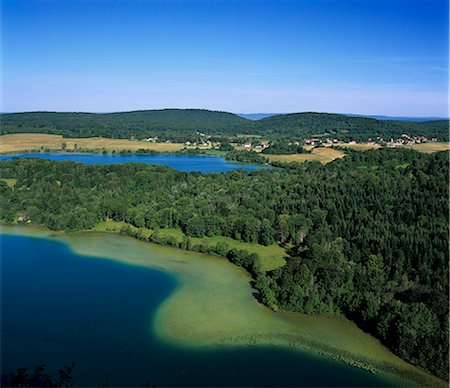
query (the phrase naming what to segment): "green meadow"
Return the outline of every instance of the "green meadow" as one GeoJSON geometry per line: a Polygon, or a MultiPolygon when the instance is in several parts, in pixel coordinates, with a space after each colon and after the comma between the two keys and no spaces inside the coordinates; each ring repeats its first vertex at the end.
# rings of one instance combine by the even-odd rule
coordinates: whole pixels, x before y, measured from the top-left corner
{"type": "MultiPolygon", "coordinates": [[[[286,254],[285,249],[275,244],[267,246],[254,243],[248,243],[237,241],[229,237],[219,236],[212,236],[199,238],[189,237],[193,245],[201,245],[209,247],[215,247],[218,243],[225,244],[230,249],[246,250],[249,253],[254,253],[258,254],[261,260],[261,266],[264,271],[272,270],[282,266],[286,263],[284,257],[286,254]]],[[[161,240],[166,240],[170,238],[178,244],[188,237],[179,229],[164,229],[154,230],[146,228],[137,228],[127,223],[108,220],[95,226],[92,231],[109,232],[119,233],[123,228],[128,227],[136,232],[140,232],[143,238],[148,239],[154,232],[161,240]]]]}

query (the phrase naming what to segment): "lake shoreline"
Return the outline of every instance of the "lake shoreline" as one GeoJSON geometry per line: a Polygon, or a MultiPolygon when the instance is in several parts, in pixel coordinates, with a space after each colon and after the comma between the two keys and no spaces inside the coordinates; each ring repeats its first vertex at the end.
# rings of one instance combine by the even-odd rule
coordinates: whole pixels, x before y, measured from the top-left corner
{"type": "MultiPolygon", "coordinates": [[[[169,342],[190,347],[242,346],[251,345],[280,346],[315,354],[378,374],[397,385],[406,380],[406,385],[416,384],[421,385],[444,386],[445,382],[416,367],[410,365],[388,351],[374,338],[360,331],[352,322],[340,317],[313,316],[291,313],[277,313],[260,304],[254,298],[249,283],[250,277],[246,271],[233,265],[224,258],[202,255],[202,260],[213,261],[223,269],[230,271],[240,278],[243,288],[237,297],[236,302],[232,297],[229,302],[233,305],[222,306],[215,312],[231,311],[240,306],[240,298],[243,298],[242,305],[245,309],[255,309],[248,313],[267,320],[267,325],[254,329],[243,322],[229,321],[230,327],[222,327],[213,319],[198,329],[198,318],[204,311],[196,310],[196,306],[190,305],[189,294],[198,303],[198,297],[204,297],[207,293],[191,288],[184,282],[162,303],[152,327],[159,337],[169,342]],[[371,358],[366,356],[361,349],[354,350],[352,345],[344,345],[348,348],[339,348],[339,339],[333,338],[336,331],[345,335],[346,330],[351,337],[359,336],[358,339],[349,338],[349,342],[356,341],[359,347],[368,349],[375,346],[380,353],[371,358]],[[174,324],[181,315],[184,320],[181,326],[174,324]],[[186,322],[194,328],[190,331],[186,330],[186,322]],[[186,320],[186,316],[194,316],[194,319],[186,320]],[[190,313],[183,316],[185,309],[190,313]]],[[[106,233],[84,231],[80,233],[53,232],[45,228],[30,225],[22,226],[9,226],[1,225],[1,233],[39,237],[60,240],[69,245],[72,250],[79,254],[101,256],[127,264],[147,266],[177,274],[186,270],[186,260],[200,254],[169,247],[160,248],[174,253],[183,264],[148,263],[137,257],[123,257],[128,245],[143,250],[152,245],[129,237],[117,240],[118,232],[108,232],[113,236],[111,241],[118,243],[123,251],[118,254],[107,255],[109,245],[101,243],[99,237],[104,240],[106,233]]],[[[191,270],[190,276],[202,278],[194,270],[203,271],[199,266],[191,270]]],[[[205,299],[203,305],[215,297],[220,298],[221,293],[205,299]]],[[[230,280],[217,277],[222,282],[230,280]]],[[[203,285],[204,281],[195,279],[203,285]]],[[[225,322],[230,316],[224,316],[225,322]]]]}
{"type": "Polygon", "coordinates": [[[181,152],[180,150],[172,151],[157,151],[149,150],[146,152],[140,152],[124,150],[123,152],[102,152],[102,150],[89,150],[89,152],[53,150],[42,152],[42,150],[37,150],[33,151],[27,151],[4,153],[0,153],[0,161],[7,161],[16,158],[28,159],[35,158],[51,161],[68,161],[82,163],[86,165],[114,165],[128,163],[142,163],[148,165],[164,166],[170,169],[183,172],[199,172],[203,174],[216,173],[225,173],[240,169],[250,172],[261,170],[270,170],[275,168],[271,165],[236,161],[227,159],[225,155],[203,153],[181,152]]]}

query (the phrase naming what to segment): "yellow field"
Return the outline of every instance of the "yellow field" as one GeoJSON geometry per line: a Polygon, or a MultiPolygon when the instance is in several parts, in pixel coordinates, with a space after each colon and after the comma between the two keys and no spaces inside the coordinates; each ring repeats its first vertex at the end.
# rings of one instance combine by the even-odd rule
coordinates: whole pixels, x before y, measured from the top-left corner
{"type": "MultiPolygon", "coordinates": [[[[430,142],[426,143],[409,145],[402,145],[394,147],[396,148],[407,148],[416,150],[420,152],[429,153],[450,150],[450,143],[442,142],[430,142]]],[[[344,143],[337,143],[332,145],[334,145],[351,149],[359,151],[365,151],[371,149],[376,149],[382,147],[376,144],[370,145],[363,143],[352,144],[344,143]]],[[[331,145],[326,144],[325,147],[331,147],[331,145]]]]}
{"type": "Polygon", "coordinates": [[[247,148],[241,145],[233,144],[232,145],[236,151],[252,151],[259,152],[263,151],[261,149],[257,149],[253,147],[249,148],[247,148]]]}
{"type": "Polygon", "coordinates": [[[441,151],[445,151],[450,150],[450,143],[442,142],[429,142],[427,143],[417,144],[401,146],[401,147],[413,149],[422,152],[427,153],[431,153],[441,151]]]}
{"type": "Polygon", "coordinates": [[[312,161],[316,160],[324,164],[328,163],[336,159],[344,157],[346,155],[343,151],[337,150],[330,148],[314,148],[310,154],[303,154],[281,155],[272,155],[268,154],[263,156],[267,157],[270,161],[293,162],[297,162],[302,163],[306,161],[312,161]]]}
{"type": "Polygon", "coordinates": [[[13,188],[15,185],[17,181],[17,179],[11,178],[2,178],[4,179],[0,179],[0,180],[4,181],[7,185],[8,187],[13,188]]]}
{"type": "Polygon", "coordinates": [[[143,141],[134,141],[122,139],[115,139],[92,137],[94,138],[64,138],[60,135],[38,134],[12,134],[0,136],[0,153],[26,151],[45,149],[58,150],[62,150],[62,144],[65,143],[67,150],[74,150],[75,143],[79,149],[100,150],[105,149],[110,151],[146,149],[164,152],[171,152],[182,149],[184,145],[180,143],[155,143],[143,141]]]}
{"type": "MultiPolygon", "coordinates": [[[[364,143],[351,144],[345,143],[335,143],[337,144],[333,144],[333,145],[347,148],[359,151],[365,151],[371,149],[376,149],[381,147],[380,145],[374,144],[371,145],[364,143]]],[[[332,145],[324,145],[327,146],[327,147],[332,145]]]]}

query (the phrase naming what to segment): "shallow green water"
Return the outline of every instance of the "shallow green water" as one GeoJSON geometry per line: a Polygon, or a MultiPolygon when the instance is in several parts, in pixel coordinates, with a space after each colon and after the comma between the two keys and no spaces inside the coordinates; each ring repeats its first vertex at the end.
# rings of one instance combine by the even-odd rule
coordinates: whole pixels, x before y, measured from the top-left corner
{"type": "Polygon", "coordinates": [[[276,346],[202,347],[198,348],[181,346],[166,342],[155,335],[151,324],[160,304],[172,293],[182,279],[164,272],[75,254],[65,244],[47,239],[19,236],[1,235],[2,347],[2,373],[21,367],[31,367],[39,363],[45,363],[51,371],[74,360],[76,364],[75,374],[77,386],[142,386],[147,383],[163,386],[387,386],[386,382],[377,376],[341,363],[276,346]]]}

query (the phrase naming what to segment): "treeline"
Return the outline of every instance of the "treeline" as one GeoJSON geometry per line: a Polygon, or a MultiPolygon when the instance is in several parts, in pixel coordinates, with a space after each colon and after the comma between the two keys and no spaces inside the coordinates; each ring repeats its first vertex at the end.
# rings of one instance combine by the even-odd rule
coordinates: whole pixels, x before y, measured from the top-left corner
{"type": "Polygon", "coordinates": [[[233,149],[233,150],[228,151],[226,155],[226,160],[235,161],[244,163],[263,164],[267,164],[269,161],[265,158],[261,156],[262,155],[252,150],[248,151],[238,151],[233,149]]]}
{"type": "Polygon", "coordinates": [[[311,152],[307,150],[301,145],[291,144],[284,142],[276,142],[272,144],[270,144],[270,146],[262,151],[262,154],[302,154],[309,153],[311,152]]]}
{"type": "Polygon", "coordinates": [[[244,268],[256,278],[263,275],[261,264],[261,260],[258,254],[253,252],[249,252],[243,249],[232,248],[225,242],[219,242],[213,245],[201,241],[198,243],[193,243],[189,236],[184,236],[182,240],[178,241],[174,236],[168,235],[161,235],[158,230],[152,232],[148,237],[144,235],[141,229],[137,229],[133,230],[130,226],[125,226],[120,229],[120,233],[133,237],[137,239],[178,248],[185,250],[211,254],[214,254],[225,257],[231,262],[236,265],[244,268]]]}
{"type": "MultiPolygon", "coordinates": [[[[92,137],[97,136],[128,139],[132,138],[141,139],[158,136],[158,141],[190,142],[200,142],[205,139],[204,134],[216,138],[225,138],[224,142],[245,141],[243,137],[237,137],[237,134],[258,135],[270,140],[295,141],[318,135],[323,135],[345,141],[353,140],[364,141],[381,137],[385,139],[399,138],[404,131],[409,135],[420,135],[448,142],[448,120],[422,123],[354,117],[338,114],[316,113],[300,113],[279,115],[252,121],[230,113],[195,109],[166,109],[142,111],[111,113],[106,114],[41,112],[1,114],[1,134],[20,133],[46,133],[62,135],[66,137],[92,137]]],[[[248,137],[249,141],[254,138],[248,137]]]]}
{"type": "MultiPolygon", "coordinates": [[[[411,150],[381,149],[350,154],[325,166],[315,163],[291,165],[289,169],[260,170],[250,173],[240,170],[215,174],[184,173],[164,167],[133,163],[118,165],[92,165],[31,159],[18,159],[0,162],[1,177],[17,179],[13,189],[0,180],[0,219],[10,222],[21,218],[53,229],[74,230],[87,229],[106,219],[126,222],[138,228],[179,228],[189,237],[220,235],[243,241],[268,245],[275,242],[288,248],[290,255],[285,266],[266,274],[253,270],[262,301],[270,306],[284,310],[311,313],[342,313],[379,338],[402,358],[420,366],[443,378],[448,378],[448,208],[448,153],[422,154],[411,150]]],[[[254,259],[239,259],[248,268],[253,268],[254,259]]]]}

